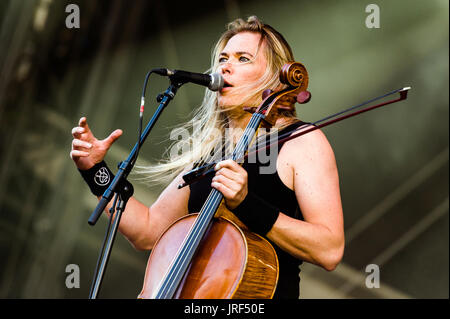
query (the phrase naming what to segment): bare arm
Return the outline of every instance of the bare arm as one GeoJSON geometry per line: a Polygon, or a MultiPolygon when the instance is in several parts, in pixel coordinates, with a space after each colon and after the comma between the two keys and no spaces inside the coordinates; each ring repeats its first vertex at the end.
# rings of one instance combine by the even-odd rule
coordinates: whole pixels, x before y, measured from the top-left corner
{"type": "Polygon", "coordinates": [[[266,236],[288,253],[301,259],[320,266],[328,270],[333,270],[342,259],[344,248],[344,234],[343,215],[340,195],[338,174],[334,154],[326,138],[321,131],[316,131],[293,140],[290,144],[286,143],[286,149],[282,149],[287,157],[288,162],[292,164],[293,176],[293,185],[298,202],[305,221],[298,220],[281,213],[274,225],[266,236]]]}
{"type": "MultiPolygon", "coordinates": [[[[119,226],[119,230],[131,243],[135,248],[140,250],[151,249],[162,232],[174,221],[178,218],[188,213],[187,205],[189,196],[189,188],[178,189],[177,185],[181,183],[181,173],[161,194],[155,203],[149,208],[134,197],[130,198],[123,213],[119,226]]],[[[121,136],[122,130],[115,130],[109,136],[103,140],[99,140],[94,136],[87,123],[87,119],[83,116],[79,121],[78,126],[72,129],[73,140],[70,155],[77,167],[82,170],[87,170],[103,160],[112,144],[121,136]]],[[[113,203],[109,203],[105,211],[107,212],[113,203]]]]}
{"type": "Polygon", "coordinates": [[[161,193],[159,197],[151,207],[148,207],[132,197],[128,203],[125,211],[119,225],[119,230],[130,242],[137,250],[148,250],[152,248],[157,240],[167,227],[168,227],[177,219],[188,214],[188,201],[190,192],[188,186],[178,190],[177,186],[183,182],[181,176],[184,172],[172,181],[166,189],[161,193]]]}
{"type": "MultiPolygon", "coordinates": [[[[295,257],[320,266],[328,270],[333,270],[342,259],[344,247],[343,215],[342,210],[337,169],[333,152],[325,136],[319,130],[287,142],[279,155],[278,160],[289,166],[292,187],[294,191],[305,221],[294,219],[280,212],[277,220],[266,236],[282,249],[295,257]]],[[[243,201],[248,193],[247,172],[238,164],[230,159],[219,163],[220,167],[217,171],[211,185],[223,194],[228,208],[233,209],[243,201]]]]}

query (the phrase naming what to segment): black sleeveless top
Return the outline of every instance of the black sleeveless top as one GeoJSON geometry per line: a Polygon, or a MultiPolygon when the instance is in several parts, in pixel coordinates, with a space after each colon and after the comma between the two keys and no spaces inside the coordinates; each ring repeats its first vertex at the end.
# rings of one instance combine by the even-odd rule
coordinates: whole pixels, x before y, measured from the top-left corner
{"type": "MultiPolygon", "coordinates": [[[[295,194],[295,192],[283,184],[276,170],[276,160],[283,144],[281,142],[275,149],[277,154],[269,154],[270,150],[266,150],[266,157],[248,158],[241,167],[245,168],[248,174],[248,191],[253,193],[266,200],[272,205],[278,208],[284,214],[297,219],[303,220],[303,216],[299,208],[295,194]],[[271,161],[267,160],[270,157],[271,161]]],[[[294,257],[282,250],[267,238],[266,238],[274,247],[278,257],[279,263],[279,278],[274,298],[284,298],[295,299],[299,298],[299,285],[300,281],[299,272],[302,261],[294,257]]],[[[188,207],[189,213],[199,212],[211,190],[211,183],[213,176],[212,175],[190,185],[190,195],[188,203],[188,207]]],[[[278,132],[279,136],[306,123],[300,121],[286,127],[278,132]]]]}

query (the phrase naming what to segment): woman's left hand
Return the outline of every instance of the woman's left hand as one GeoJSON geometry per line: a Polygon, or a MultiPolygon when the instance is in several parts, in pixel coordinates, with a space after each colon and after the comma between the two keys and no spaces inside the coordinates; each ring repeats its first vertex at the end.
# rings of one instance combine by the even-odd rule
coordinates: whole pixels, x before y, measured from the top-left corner
{"type": "Polygon", "coordinates": [[[248,192],[248,178],[247,171],[234,161],[232,160],[225,160],[218,163],[215,168],[216,173],[212,181],[211,186],[219,191],[223,194],[227,208],[231,210],[236,208],[245,198],[248,192]]]}

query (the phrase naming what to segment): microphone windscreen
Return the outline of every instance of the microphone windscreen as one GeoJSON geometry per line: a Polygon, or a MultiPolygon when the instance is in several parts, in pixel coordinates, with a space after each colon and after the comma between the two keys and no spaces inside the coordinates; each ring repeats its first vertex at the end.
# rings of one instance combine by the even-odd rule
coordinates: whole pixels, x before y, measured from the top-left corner
{"type": "Polygon", "coordinates": [[[224,85],[224,80],[221,74],[219,73],[212,73],[211,75],[210,73],[211,81],[208,87],[208,88],[213,91],[218,91],[222,89],[224,85]]]}

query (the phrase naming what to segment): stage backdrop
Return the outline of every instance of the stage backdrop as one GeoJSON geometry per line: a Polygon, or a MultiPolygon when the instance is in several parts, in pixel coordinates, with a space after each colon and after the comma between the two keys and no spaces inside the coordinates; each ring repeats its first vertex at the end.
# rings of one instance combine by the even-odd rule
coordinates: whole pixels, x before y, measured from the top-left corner
{"type": "MultiPolygon", "coordinates": [[[[296,60],[304,63],[309,72],[312,101],[296,108],[303,121],[313,121],[384,93],[406,86],[412,87],[407,100],[336,124],[323,130],[332,144],[338,164],[345,218],[346,248],[342,263],[331,273],[311,265],[302,266],[301,298],[448,298],[449,278],[448,158],[449,154],[448,37],[449,8],[447,0],[419,1],[326,1],[270,0],[252,1],[190,1],[173,4],[160,0],[149,1],[101,0],[96,1],[2,0],[0,7],[0,298],[87,298],[95,266],[108,220],[103,216],[93,228],[86,223],[97,202],[81,179],[69,156],[71,145],[71,130],[84,115],[97,137],[103,138],[119,127],[125,132],[111,149],[106,160],[114,171],[117,163],[126,158],[136,140],[141,89],[146,71],[158,67],[204,72],[209,68],[211,48],[228,22],[235,18],[256,15],[279,30],[292,46],[296,60]]],[[[136,252],[122,236],[118,234],[100,293],[99,298],[136,298],[142,286],[148,252],[136,252]]],[[[170,143],[169,133],[177,125],[189,120],[192,112],[201,102],[204,88],[186,83],[163,114],[141,152],[138,165],[149,165],[158,161],[170,143]]],[[[141,184],[134,173],[130,179],[135,184],[135,196],[149,206],[154,202],[164,185],[141,184]]],[[[154,76],[149,81],[145,119],[149,118],[156,106],[155,96],[167,88],[168,80],[154,76]]]]}

